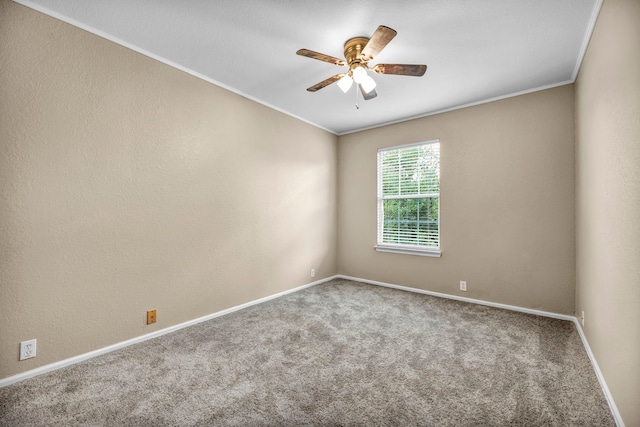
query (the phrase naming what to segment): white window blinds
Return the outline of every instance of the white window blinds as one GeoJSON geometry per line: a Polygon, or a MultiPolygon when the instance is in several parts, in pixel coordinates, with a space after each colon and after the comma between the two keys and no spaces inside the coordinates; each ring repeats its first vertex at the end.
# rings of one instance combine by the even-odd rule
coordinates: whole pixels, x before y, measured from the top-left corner
{"type": "Polygon", "coordinates": [[[378,236],[376,249],[397,252],[433,254],[439,255],[440,242],[439,221],[440,171],[440,147],[439,140],[378,150],[378,236]]]}

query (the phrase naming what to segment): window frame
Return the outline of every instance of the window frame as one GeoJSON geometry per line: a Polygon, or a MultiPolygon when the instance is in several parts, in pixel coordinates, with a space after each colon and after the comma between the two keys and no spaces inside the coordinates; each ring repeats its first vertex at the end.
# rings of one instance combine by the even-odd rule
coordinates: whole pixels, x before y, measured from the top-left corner
{"type": "MultiPolygon", "coordinates": [[[[384,210],[383,206],[384,200],[390,200],[382,195],[382,171],[380,157],[380,153],[390,151],[395,151],[418,146],[423,146],[433,144],[441,144],[439,139],[431,140],[388,147],[378,149],[376,158],[377,180],[377,233],[375,250],[381,252],[437,257],[441,257],[441,227],[440,214],[441,208],[440,197],[441,193],[440,182],[438,184],[438,193],[421,193],[418,195],[405,195],[408,197],[392,197],[396,200],[404,200],[412,198],[437,198],[438,202],[438,217],[437,221],[438,227],[438,247],[431,246],[389,243],[383,242],[384,217],[384,210]]],[[[441,164],[441,152],[439,149],[438,160],[439,169],[441,164]]]]}

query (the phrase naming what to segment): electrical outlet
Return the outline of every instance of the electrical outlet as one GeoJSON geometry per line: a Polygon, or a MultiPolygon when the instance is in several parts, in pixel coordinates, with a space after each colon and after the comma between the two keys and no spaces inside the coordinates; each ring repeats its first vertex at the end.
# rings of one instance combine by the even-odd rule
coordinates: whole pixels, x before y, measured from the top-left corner
{"type": "Polygon", "coordinates": [[[147,325],[153,324],[156,323],[156,309],[151,310],[147,311],[147,325]]]}
{"type": "Polygon", "coordinates": [[[310,273],[310,277],[313,278],[315,277],[315,269],[312,268],[310,273]]]}
{"type": "Polygon", "coordinates": [[[467,289],[467,282],[465,281],[460,281],[460,291],[465,291],[466,293],[467,289]]]}
{"type": "Polygon", "coordinates": [[[581,324],[584,328],[585,318],[584,309],[583,311],[582,309],[581,314],[581,324]]]}
{"type": "Polygon", "coordinates": [[[36,339],[32,339],[34,340],[24,341],[20,343],[20,361],[35,357],[36,355],[36,339]]]}

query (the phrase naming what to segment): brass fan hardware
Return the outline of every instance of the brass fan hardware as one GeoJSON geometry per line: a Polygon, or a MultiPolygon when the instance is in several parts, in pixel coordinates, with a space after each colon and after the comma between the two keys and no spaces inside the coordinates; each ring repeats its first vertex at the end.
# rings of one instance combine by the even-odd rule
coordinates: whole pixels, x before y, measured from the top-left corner
{"type": "Polygon", "coordinates": [[[340,66],[347,66],[348,70],[328,78],[308,88],[307,91],[315,92],[336,82],[342,91],[346,93],[355,80],[365,100],[374,99],[377,95],[375,90],[376,82],[368,75],[367,71],[372,71],[378,74],[413,76],[423,76],[428,66],[420,64],[378,64],[372,67],[369,64],[398,33],[394,30],[381,24],[370,38],[364,37],[355,37],[346,41],[344,45],[344,54],[345,60],[306,49],[299,49],[296,54],[340,66]]]}

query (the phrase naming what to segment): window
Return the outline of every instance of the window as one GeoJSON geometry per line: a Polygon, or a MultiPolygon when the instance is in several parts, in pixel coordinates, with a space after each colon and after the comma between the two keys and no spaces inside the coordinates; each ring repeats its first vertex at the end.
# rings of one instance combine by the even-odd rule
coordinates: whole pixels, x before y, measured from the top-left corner
{"type": "Polygon", "coordinates": [[[378,233],[376,250],[380,251],[432,256],[440,256],[439,209],[440,183],[440,147],[439,140],[382,149],[378,150],[378,182],[377,186],[378,218],[378,233]]]}

